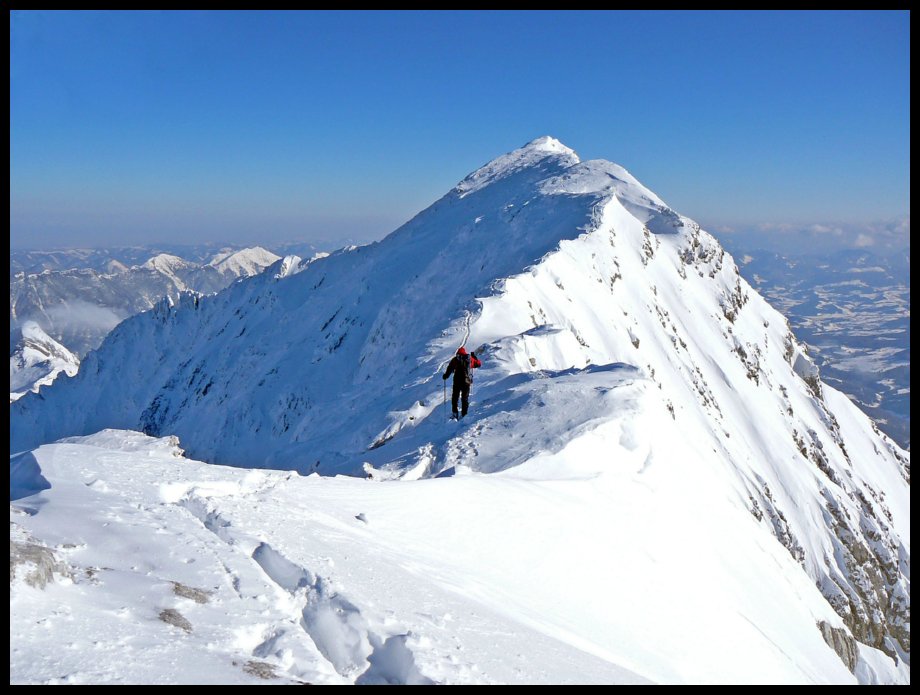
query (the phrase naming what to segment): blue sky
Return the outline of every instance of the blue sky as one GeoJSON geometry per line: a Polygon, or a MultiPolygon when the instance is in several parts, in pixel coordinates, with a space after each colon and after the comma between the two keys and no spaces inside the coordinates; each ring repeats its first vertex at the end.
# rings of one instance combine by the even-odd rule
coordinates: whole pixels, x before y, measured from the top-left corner
{"type": "Polygon", "coordinates": [[[190,13],[14,12],[10,24],[10,205],[11,247],[216,240],[246,242],[380,237],[438,198],[471,169],[542,134],[552,134],[586,157],[618,161],[678,210],[715,230],[781,230],[789,234],[819,227],[859,230],[909,225],[910,21],[909,12],[849,13],[190,13]]]}

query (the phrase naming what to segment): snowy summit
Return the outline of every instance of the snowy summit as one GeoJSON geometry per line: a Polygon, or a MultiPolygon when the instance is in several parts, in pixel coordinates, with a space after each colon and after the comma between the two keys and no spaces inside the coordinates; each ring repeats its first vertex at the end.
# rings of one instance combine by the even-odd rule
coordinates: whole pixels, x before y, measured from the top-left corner
{"type": "Polygon", "coordinates": [[[51,384],[61,372],[73,376],[78,371],[80,362],[77,356],[51,337],[34,321],[26,321],[19,329],[11,333],[10,377],[10,401],[14,401],[29,391],[37,392],[41,386],[51,384]]]}
{"type": "Polygon", "coordinates": [[[827,385],[782,316],[748,285],[717,241],[614,163],[579,156],[548,136],[489,162],[380,242],[304,261],[289,257],[211,297],[185,294],[123,322],[85,359],[77,375],[11,404],[11,537],[47,567],[30,586],[25,560],[11,588],[11,682],[82,681],[245,682],[264,677],[320,683],[635,683],[841,683],[910,682],[910,458],[843,395],[827,385]],[[467,419],[448,423],[441,373],[461,344],[480,356],[467,419]],[[89,667],[76,656],[99,640],[105,647],[89,667]],[[74,636],[74,656],[42,619],[74,636]],[[168,661],[176,668],[165,676],[155,666],[168,661]],[[74,608],[54,613],[55,600],[74,608]]]}
{"type": "Polygon", "coordinates": [[[228,275],[234,278],[241,277],[246,277],[257,274],[280,259],[277,255],[261,247],[254,247],[218,254],[210,261],[209,265],[214,267],[223,275],[228,275]]]}

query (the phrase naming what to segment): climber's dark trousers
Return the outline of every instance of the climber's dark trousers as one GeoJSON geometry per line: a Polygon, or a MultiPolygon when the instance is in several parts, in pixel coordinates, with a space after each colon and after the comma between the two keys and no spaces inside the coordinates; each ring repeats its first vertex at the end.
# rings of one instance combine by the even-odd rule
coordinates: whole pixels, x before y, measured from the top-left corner
{"type": "Polygon", "coordinates": [[[461,416],[465,416],[468,412],[470,387],[469,385],[455,380],[453,384],[452,397],[451,402],[453,415],[458,415],[458,400],[460,400],[462,407],[461,416]]]}

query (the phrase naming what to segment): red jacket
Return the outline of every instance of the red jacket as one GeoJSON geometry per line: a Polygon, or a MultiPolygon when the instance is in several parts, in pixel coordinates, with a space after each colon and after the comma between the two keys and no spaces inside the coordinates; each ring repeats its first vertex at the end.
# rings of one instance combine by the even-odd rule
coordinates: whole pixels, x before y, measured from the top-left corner
{"type": "Polygon", "coordinates": [[[482,366],[481,361],[476,357],[475,353],[467,354],[464,348],[460,348],[457,353],[451,360],[442,378],[445,380],[454,374],[454,385],[471,384],[473,380],[472,373],[472,369],[478,368],[482,366]]]}

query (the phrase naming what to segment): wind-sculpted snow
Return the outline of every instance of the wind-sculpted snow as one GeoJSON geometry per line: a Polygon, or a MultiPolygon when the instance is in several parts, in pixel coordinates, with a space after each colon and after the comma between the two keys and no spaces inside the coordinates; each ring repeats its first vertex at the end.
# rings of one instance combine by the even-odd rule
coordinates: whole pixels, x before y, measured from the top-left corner
{"type": "MultiPolygon", "coordinates": [[[[513,508],[541,522],[537,484],[451,485],[429,496],[430,481],[388,487],[353,478],[304,478],[289,472],[245,471],[185,460],[173,440],[111,430],[41,448],[29,454],[34,471],[10,471],[19,484],[39,471],[50,483],[11,505],[11,683],[249,683],[258,682],[332,684],[644,683],[649,680],[601,654],[603,642],[586,649],[588,632],[564,627],[566,610],[585,611],[563,595],[552,599],[555,615],[536,625],[532,610],[553,593],[549,578],[576,574],[575,568],[532,568],[527,575],[542,577],[538,592],[522,590],[518,606],[498,606],[489,596],[512,571],[523,589],[524,562],[496,563],[496,559],[532,549],[526,526],[497,543],[469,544],[470,533],[481,535],[497,521],[499,508],[487,515],[471,513],[473,500],[505,498],[513,508]]],[[[811,659],[846,674],[815,632],[811,659]]],[[[576,508],[563,500],[558,512],[576,508]]]]}
{"type": "MultiPolygon", "coordinates": [[[[347,477],[328,478],[275,471],[244,471],[181,458],[174,441],[112,430],[36,449],[30,456],[51,487],[14,502],[11,511],[11,612],[10,682],[19,683],[302,683],[479,684],[856,682],[824,636],[844,633],[841,621],[788,553],[742,509],[726,505],[716,476],[684,466],[670,468],[667,457],[680,453],[681,444],[606,467],[606,473],[563,479],[546,478],[547,463],[526,464],[500,474],[382,483],[347,477]]],[[[906,677],[880,651],[857,646],[857,671],[864,680],[903,681],[906,677]]],[[[647,434],[624,423],[620,438],[605,443],[609,455],[648,447],[647,434]]]]}
{"type": "Polygon", "coordinates": [[[381,242],[297,264],[290,259],[213,297],[182,296],[118,326],[99,351],[89,355],[77,376],[11,405],[11,452],[108,427],[139,429],[156,436],[176,435],[194,458],[237,466],[365,475],[374,479],[463,478],[472,471],[535,480],[617,480],[628,493],[688,501],[684,515],[648,503],[627,526],[605,529],[605,533],[630,533],[633,525],[684,526],[688,515],[700,514],[708,542],[721,547],[736,532],[758,548],[768,538],[836,613],[835,621],[813,611],[812,636],[846,645],[833,627],[886,654],[891,664],[909,662],[909,457],[838,392],[827,386],[781,316],[741,278],[734,261],[710,234],[669,207],[618,165],[598,160],[580,162],[572,151],[552,139],[542,138],[488,164],[381,242]],[[447,422],[441,372],[459,343],[480,353],[485,365],[476,372],[470,419],[459,424],[447,422]]]}

